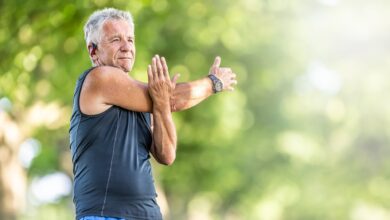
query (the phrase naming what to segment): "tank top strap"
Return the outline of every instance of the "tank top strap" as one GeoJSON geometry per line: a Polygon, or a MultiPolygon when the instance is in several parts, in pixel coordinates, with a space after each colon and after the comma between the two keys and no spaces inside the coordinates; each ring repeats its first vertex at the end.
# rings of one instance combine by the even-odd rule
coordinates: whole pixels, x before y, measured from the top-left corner
{"type": "Polygon", "coordinates": [[[83,84],[87,76],[95,67],[92,67],[90,68],[80,75],[76,84],[76,87],[74,93],[74,110],[81,112],[80,110],[79,101],[81,90],[83,84]]]}

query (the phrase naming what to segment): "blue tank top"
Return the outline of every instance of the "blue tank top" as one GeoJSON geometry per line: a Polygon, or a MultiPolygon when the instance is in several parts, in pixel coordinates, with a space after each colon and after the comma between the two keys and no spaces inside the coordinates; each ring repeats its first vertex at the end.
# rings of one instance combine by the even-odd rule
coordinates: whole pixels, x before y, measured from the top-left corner
{"type": "Polygon", "coordinates": [[[95,115],[87,115],[80,112],[79,102],[81,89],[86,76],[93,69],[89,69],[80,76],[77,82],[74,94],[73,109],[70,125],[70,145],[73,163],[74,183],[74,201],[76,208],[76,219],[89,215],[128,218],[160,219],[161,214],[158,206],[155,201],[156,196],[149,157],[149,150],[152,140],[152,136],[150,128],[150,113],[146,113],[130,111],[114,105],[102,113],[95,115]]]}

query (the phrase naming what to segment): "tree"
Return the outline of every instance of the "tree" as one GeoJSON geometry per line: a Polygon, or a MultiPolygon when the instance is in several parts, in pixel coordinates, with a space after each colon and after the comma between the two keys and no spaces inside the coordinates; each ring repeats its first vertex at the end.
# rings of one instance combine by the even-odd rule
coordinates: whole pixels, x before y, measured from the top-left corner
{"type": "MultiPolygon", "coordinates": [[[[155,176],[167,199],[171,211],[167,219],[366,219],[374,216],[378,219],[389,219],[389,182],[387,177],[390,170],[387,128],[389,123],[387,110],[388,72],[387,58],[389,54],[383,48],[388,22],[386,10],[388,3],[382,0],[367,3],[363,1],[305,1],[299,2],[273,1],[198,1],[158,0],[126,1],[118,0],[111,3],[105,0],[68,2],[43,1],[23,1],[4,1],[0,3],[0,52],[2,56],[0,63],[0,219],[16,219],[25,189],[38,177],[58,171],[71,175],[71,165],[69,155],[68,131],[74,85],[78,75],[90,65],[82,33],[82,27],[89,14],[99,8],[111,6],[132,11],[135,20],[137,55],[133,76],[142,81],[147,81],[146,67],[154,53],[164,55],[167,59],[171,74],[179,72],[183,81],[204,76],[216,55],[222,56],[222,65],[230,65],[238,75],[239,85],[235,92],[216,95],[191,110],[173,114],[180,137],[176,162],[169,168],[155,166],[155,176]],[[38,141],[42,149],[30,166],[23,167],[18,160],[21,145],[31,138],[38,141]]],[[[21,219],[45,217],[52,209],[57,219],[65,219],[72,215],[71,195],[67,195],[57,204],[44,206],[54,209],[37,208],[41,214],[26,214],[31,210],[29,201],[21,219]]]]}

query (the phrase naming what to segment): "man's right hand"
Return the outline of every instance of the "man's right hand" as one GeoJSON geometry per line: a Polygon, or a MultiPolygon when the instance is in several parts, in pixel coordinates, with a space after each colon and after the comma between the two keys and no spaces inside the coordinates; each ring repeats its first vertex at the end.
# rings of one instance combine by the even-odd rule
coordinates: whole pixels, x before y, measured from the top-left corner
{"type": "Polygon", "coordinates": [[[221,59],[218,55],[210,69],[209,74],[213,74],[222,81],[223,85],[223,91],[232,91],[234,90],[234,86],[237,84],[236,75],[236,74],[232,72],[231,68],[225,67],[220,67],[221,61],[221,59]]]}

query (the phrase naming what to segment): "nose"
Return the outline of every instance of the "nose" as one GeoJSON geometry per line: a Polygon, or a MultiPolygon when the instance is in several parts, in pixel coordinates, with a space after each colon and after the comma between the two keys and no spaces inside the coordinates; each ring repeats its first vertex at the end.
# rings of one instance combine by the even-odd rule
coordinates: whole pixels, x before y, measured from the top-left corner
{"type": "Polygon", "coordinates": [[[132,46],[132,43],[125,40],[126,41],[122,41],[125,43],[122,43],[121,48],[122,51],[130,51],[132,46]]]}

